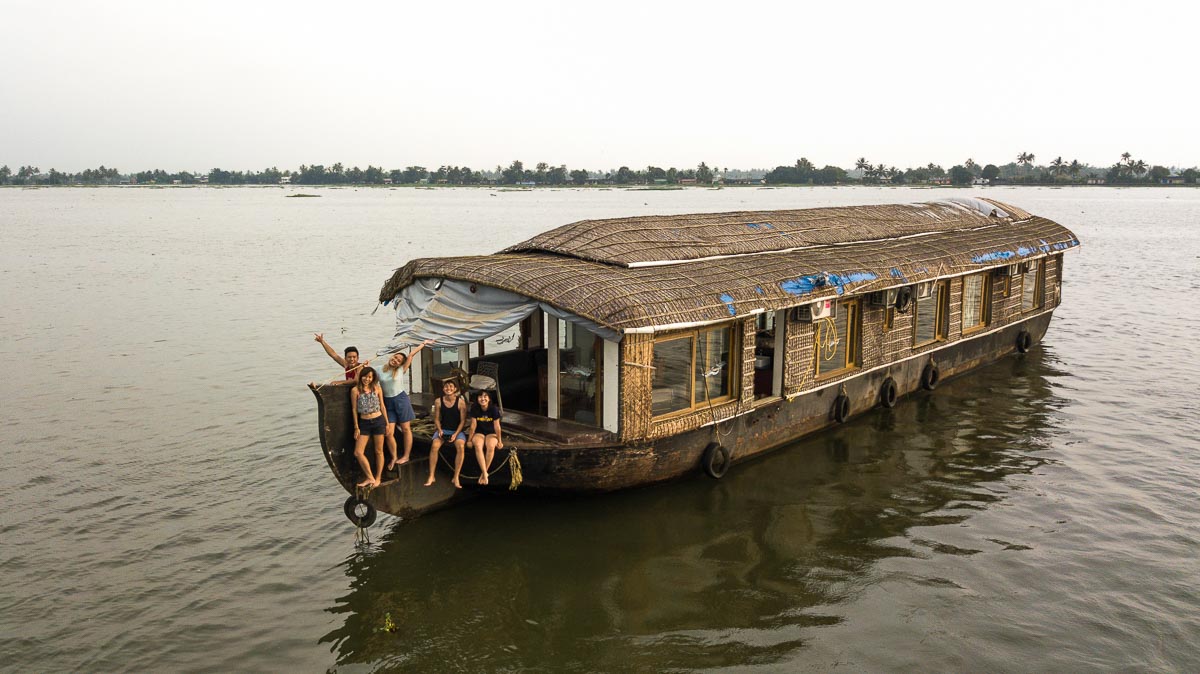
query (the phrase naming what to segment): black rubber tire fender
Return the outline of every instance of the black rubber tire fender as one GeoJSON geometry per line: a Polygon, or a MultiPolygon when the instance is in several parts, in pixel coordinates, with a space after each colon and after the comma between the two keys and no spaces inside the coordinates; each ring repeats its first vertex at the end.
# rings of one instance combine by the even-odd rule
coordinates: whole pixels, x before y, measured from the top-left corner
{"type": "Polygon", "coordinates": [[[720,479],[727,471],[731,463],[731,453],[726,447],[715,442],[711,442],[706,447],[702,459],[702,466],[706,474],[715,479],[720,479]]]}
{"type": "Polygon", "coordinates": [[[367,501],[355,496],[349,496],[344,504],[344,512],[348,519],[358,528],[369,528],[375,521],[377,516],[377,512],[375,507],[367,501]],[[365,506],[366,509],[364,515],[358,515],[358,506],[365,506]]]}
{"type": "Polygon", "coordinates": [[[897,402],[898,392],[896,384],[893,378],[889,377],[884,380],[880,387],[879,394],[879,401],[882,407],[888,409],[894,408],[897,402]]]}
{"type": "Polygon", "coordinates": [[[1029,351],[1033,344],[1032,336],[1027,330],[1021,330],[1017,337],[1016,344],[1017,351],[1021,353],[1026,353],[1029,351]]]}
{"type": "Polygon", "coordinates": [[[834,420],[838,423],[844,423],[849,418],[851,408],[850,399],[846,394],[842,393],[836,397],[833,404],[832,415],[834,420]]]}
{"type": "Polygon", "coordinates": [[[934,390],[940,382],[940,371],[937,365],[930,361],[925,367],[922,372],[920,382],[922,388],[928,391],[934,390]]]}
{"type": "Polygon", "coordinates": [[[897,295],[894,307],[897,312],[902,314],[907,313],[911,305],[913,291],[911,286],[903,286],[897,290],[897,295]]]}

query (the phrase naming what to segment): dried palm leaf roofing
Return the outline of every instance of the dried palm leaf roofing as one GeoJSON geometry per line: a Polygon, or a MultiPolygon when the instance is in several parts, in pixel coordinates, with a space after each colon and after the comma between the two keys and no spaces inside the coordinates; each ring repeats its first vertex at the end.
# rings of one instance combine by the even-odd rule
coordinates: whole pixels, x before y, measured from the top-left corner
{"type": "Polygon", "coordinates": [[[966,273],[1060,252],[1080,245],[1074,234],[1061,225],[996,201],[980,199],[954,199],[930,203],[644,217],[582,221],[556,228],[493,255],[415,259],[396,271],[381,290],[380,301],[387,303],[417,277],[448,278],[501,288],[544,302],[616,330],[631,331],[719,321],[761,310],[778,310],[844,294],[857,294],[966,273]]]}

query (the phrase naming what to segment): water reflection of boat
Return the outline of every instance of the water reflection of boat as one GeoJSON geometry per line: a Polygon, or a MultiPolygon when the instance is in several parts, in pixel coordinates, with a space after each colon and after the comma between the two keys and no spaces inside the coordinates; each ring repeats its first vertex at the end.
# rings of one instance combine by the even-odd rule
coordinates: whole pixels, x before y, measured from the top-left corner
{"type": "MultiPolygon", "coordinates": [[[[1079,243],[1063,226],[991,200],[956,199],[922,204],[634,218],[573,223],[488,256],[417,259],[396,271],[379,296],[398,311],[397,345],[431,338],[441,350],[425,350],[411,372],[414,406],[427,409],[454,365],[464,366],[499,391],[507,440],[498,465],[521,465],[520,492],[605,492],[674,479],[701,469],[718,478],[731,465],[920,390],[1040,342],[1060,297],[1063,253],[1079,243]]],[[[321,439],[330,466],[349,492],[357,479],[351,455],[348,398],[344,384],[316,389],[321,419],[321,439]]],[[[418,459],[369,495],[369,505],[392,514],[413,515],[463,497],[459,493],[420,488],[426,465],[418,459]]],[[[516,484],[502,473],[490,482],[497,492],[516,484]]],[[[428,446],[428,426],[417,423],[418,449],[428,446]]]]}
{"type": "MultiPolygon", "coordinates": [[[[719,483],[688,481],[596,499],[518,499],[500,509],[479,501],[381,535],[371,554],[349,556],[343,565],[349,590],[327,609],[337,620],[321,640],[333,650],[338,666],[365,664],[409,670],[482,670],[663,671],[778,663],[805,651],[821,630],[842,622],[867,585],[876,583],[881,560],[910,558],[915,566],[932,553],[970,559],[977,566],[1014,564],[1014,559],[971,554],[976,546],[997,552],[1020,548],[1021,538],[989,543],[981,530],[964,528],[980,511],[1006,512],[1007,483],[1040,470],[1046,461],[1039,452],[1056,432],[1055,409],[1061,402],[1045,377],[1052,374],[1041,351],[1021,360],[1026,371],[1013,373],[1015,360],[982,367],[976,376],[948,380],[936,395],[917,395],[893,409],[872,409],[856,422],[801,441],[730,473],[719,483]],[[400,628],[395,634],[380,630],[388,614],[400,628]]],[[[948,588],[955,578],[936,575],[959,566],[932,563],[920,567],[924,584],[948,588]]],[[[851,663],[879,645],[868,640],[840,645],[851,663]]]]}

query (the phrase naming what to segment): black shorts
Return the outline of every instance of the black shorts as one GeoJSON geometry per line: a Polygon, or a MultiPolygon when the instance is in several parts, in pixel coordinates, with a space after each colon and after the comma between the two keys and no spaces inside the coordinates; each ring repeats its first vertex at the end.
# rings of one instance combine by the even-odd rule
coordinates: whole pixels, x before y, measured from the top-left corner
{"type": "Polygon", "coordinates": [[[366,419],[359,417],[359,430],[361,435],[385,435],[386,431],[386,425],[382,414],[377,417],[366,419]]]}

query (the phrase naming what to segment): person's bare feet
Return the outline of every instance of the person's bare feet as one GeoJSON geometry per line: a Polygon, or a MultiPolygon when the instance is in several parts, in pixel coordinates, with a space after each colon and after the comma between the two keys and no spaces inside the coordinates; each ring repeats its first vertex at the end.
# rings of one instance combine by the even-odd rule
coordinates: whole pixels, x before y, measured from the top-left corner
{"type": "Polygon", "coordinates": [[[374,482],[373,478],[367,478],[367,479],[356,484],[359,487],[372,487],[376,486],[375,482],[374,482]]]}
{"type": "Polygon", "coordinates": [[[484,472],[479,479],[479,484],[484,485],[488,485],[489,483],[488,476],[486,472],[484,472]]]}
{"type": "Polygon", "coordinates": [[[396,461],[396,465],[402,465],[408,463],[410,459],[408,456],[403,456],[405,457],[402,457],[396,461]]]}
{"type": "Polygon", "coordinates": [[[455,480],[453,483],[455,488],[457,489],[461,489],[462,487],[459,481],[455,480]]]}
{"type": "Polygon", "coordinates": [[[435,481],[435,479],[433,478],[429,478],[424,484],[424,486],[428,487],[433,485],[435,481]]]}
{"type": "Polygon", "coordinates": [[[387,464],[386,469],[388,471],[390,471],[394,469],[397,463],[395,460],[393,460],[387,464]]]}

